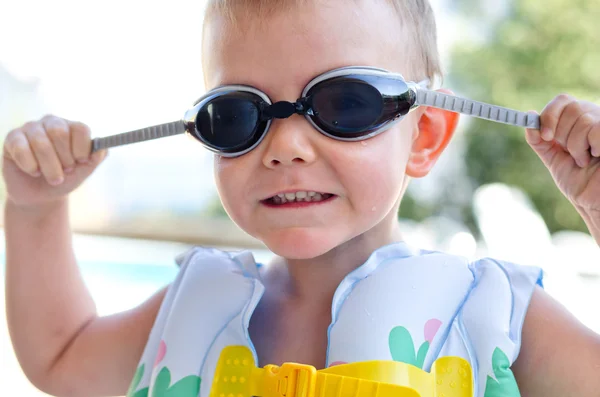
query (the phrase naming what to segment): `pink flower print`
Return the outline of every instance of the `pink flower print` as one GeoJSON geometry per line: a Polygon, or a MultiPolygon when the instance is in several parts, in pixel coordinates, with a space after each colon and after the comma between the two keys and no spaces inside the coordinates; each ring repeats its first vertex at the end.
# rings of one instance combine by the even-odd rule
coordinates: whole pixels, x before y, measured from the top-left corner
{"type": "Polygon", "coordinates": [[[431,344],[442,323],[440,320],[436,319],[431,319],[426,322],[426,323],[424,327],[424,336],[425,340],[429,342],[431,344]]]}
{"type": "Polygon", "coordinates": [[[158,365],[163,359],[166,354],[166,344],[163,339],[162,341],[161,339],[158,349],[156,359],[154,363],[154,367],[157,367],[158,365]]]}

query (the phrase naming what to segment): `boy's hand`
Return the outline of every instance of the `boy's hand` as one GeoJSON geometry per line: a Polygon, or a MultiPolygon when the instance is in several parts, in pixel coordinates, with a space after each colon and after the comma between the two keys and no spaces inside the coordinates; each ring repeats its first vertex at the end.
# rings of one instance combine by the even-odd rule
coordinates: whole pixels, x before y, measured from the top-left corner
{"type": "MultiPolygon", "coordinates": [[[[580,101],[568,95],[559,95],[550,102],[541,113],[541,131],[529,129],[525,132],[527,141],[550,171],[558,187],[587,221],[600,226],[600,106],[590,102],[580,101]]],[[[600,230],[590,230],[594,234],[600,230]]]]}
{"type": "Polygon", "coordinates": [[[8,200],[19,207],[40,207],[64,198],[85,180],[106,156],[106,151],[96,152],[90,156],[91,148],[90,130],[85,124],[69,121],[52,115],[44,117],[38,121],[29,122],[11,131],[5,139],[3,153],[3,174],[6,186],[8,200]]]}

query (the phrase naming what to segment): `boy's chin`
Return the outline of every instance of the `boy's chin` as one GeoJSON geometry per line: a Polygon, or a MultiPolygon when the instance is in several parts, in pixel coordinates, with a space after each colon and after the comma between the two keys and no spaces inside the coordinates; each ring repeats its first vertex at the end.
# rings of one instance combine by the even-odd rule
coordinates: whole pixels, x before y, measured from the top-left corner
{"type": "Polygon", "coordinates": [[[271,252],[283,258],[300,260],[305,259],[311,259],[325,254],[340,244],[342,239],[337,239],[330,233],[301,233],[281,232],[262,239],[263,242],[271,252]]]}

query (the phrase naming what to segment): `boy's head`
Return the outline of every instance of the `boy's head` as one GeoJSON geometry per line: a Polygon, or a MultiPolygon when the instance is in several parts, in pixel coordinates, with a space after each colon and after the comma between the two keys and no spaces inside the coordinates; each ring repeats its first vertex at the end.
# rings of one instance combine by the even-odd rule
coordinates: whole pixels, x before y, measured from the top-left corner
{"type": "MultiPolygon", "coordinates": [[[[215,157],[215,175],[222,202],[229,215],[242,229],[261,240],[275,253],[288,258],[303,259],[319,256],[352,241],[364,241],[373,249],[397,239],[397,209],[410,177],[420,177],[427,174],[449,141],[457,121],[455,114],[429,108],[421,108],[408,114],[404,120],[387,131],[365,141],[355,142],[338,141],[321,134],[303,118],[296,115],[286,119],[274,120],[267,135],[259,145],[247,154],[234,158],[215,157]],[[300,208],[268,205],[268,199],[279,192],[318,192],[334,195],[330,199],[300,208]]],[[[432,11],[425,0],[331,0],[211,0],[207,8],[202,45],[206,89],[228,84],[250,85],[265,93],[273,101],[295,101],[311,78],[333,69],[346,66],[372,66],[403,74],[407,80],[435,79],[440,72],[432,11]]]]}
{"type": "MultiPolygon", "coordinates": [[[[395,25],[388,26],[393,29],[386,32],[386,40],[380,44],[386,45],[385,50],[393,55],[401,55],[404,61],[409,67],[403,71],[406,78],[417,80],[428,78],[433,82],[442,75],[436,35],[437,30],[434,15],[428,0],[377,0],[373,1],[361,0],[335,1],[313,0],[209,0],[206,11],[206,22],[217,17],[243,30],[257,24],[266,27],[270,19],[277,14],[287,14],[291,18],[303,12],[311,9],[323,11],[327,9],[334,11],[341,7],[350,8],[355,8],[356,16],[361,18],[361,8],[374,6],[380,11],[386,11],[388,19],[395,20],[395,25]],[[385,3],[375,5],[374,2],[385,3]]],[[[336,23],[333,19],[330,23],[336,23]]]]}

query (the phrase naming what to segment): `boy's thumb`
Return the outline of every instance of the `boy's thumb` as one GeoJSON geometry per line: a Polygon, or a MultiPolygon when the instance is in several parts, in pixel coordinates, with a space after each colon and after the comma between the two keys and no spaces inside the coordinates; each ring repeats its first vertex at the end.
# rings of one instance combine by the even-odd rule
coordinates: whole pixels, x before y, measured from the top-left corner
{"type": "Polygon", "coordinates": [[[526,129],[526,141],[546,166],[548,168],[549,168],[558,161],[558,162],[562,161],[564,156],[569,156],[557,142],[553,140],[549,141],[545,141],[541,136],[541,131],[538,129],[526,129]]]}
{"type": "Polygon", "coordinates": [[[105,149],[92,153],[89,158],[89,162],[80,165],[76,168],[79,178],[86,178],[101,164],[108,154],[108,151],[105,149]]]}
{"type": "Polygon", "coordinates": [[[91,161],[94,166],[98,165],[106,158],[108,154],[108,150],[107,149],[103,149],[92,153],[91,157],[91,161]]]}

